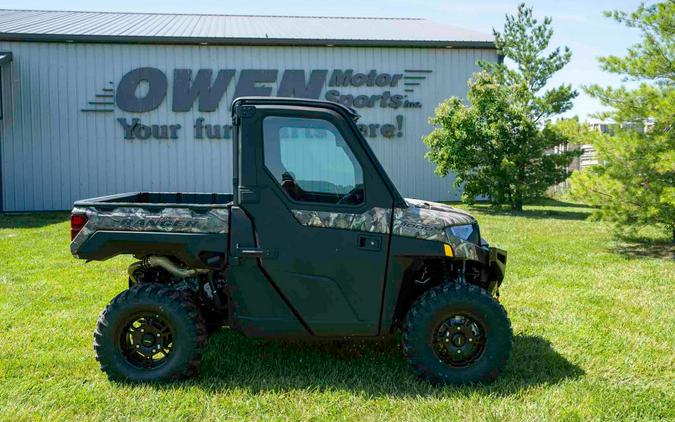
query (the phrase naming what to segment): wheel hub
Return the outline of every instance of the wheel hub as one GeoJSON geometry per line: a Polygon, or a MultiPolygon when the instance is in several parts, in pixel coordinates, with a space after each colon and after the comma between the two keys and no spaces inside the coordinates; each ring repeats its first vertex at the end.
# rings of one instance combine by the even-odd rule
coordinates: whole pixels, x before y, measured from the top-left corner
{"type": "Polygon", "coordinates": [[[460,348],[461,347],[466,343],[466,339],[464,335],[460,333],[459,333],[452,336],[452,344],[456,347],[460,348]]]}
{"type": "Polygon", "coordinates": [[[443,321],[436,330],[434,337],[434,350],[438,358],[442,361],[452,366],[464,366],[468,365],[480,357],[484,349],[485,343],[485,338],[484,331],[480,324],[474,319],[465,315],[452,315],[451,317],[443,321]]]}
{"type": "Polygon", "coordinates": [[[173,350],[173,329],[167,320],[158,314],[145,314],[133,316],[125,326],[121,335],[120,347],[124,356],[129,363],[137,367],[152,369],[160,366],[167,361],[173,350]]]}

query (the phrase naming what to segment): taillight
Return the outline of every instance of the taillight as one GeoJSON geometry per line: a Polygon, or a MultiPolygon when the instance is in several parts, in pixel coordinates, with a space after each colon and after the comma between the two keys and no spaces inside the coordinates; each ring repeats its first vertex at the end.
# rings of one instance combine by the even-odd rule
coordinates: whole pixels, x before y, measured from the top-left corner
{"type": "Polygon", "coordinates": [[[71,241],[74,239],[88,221],[85,214],[72,214],[70,218],[70,227],[71,241]]]}

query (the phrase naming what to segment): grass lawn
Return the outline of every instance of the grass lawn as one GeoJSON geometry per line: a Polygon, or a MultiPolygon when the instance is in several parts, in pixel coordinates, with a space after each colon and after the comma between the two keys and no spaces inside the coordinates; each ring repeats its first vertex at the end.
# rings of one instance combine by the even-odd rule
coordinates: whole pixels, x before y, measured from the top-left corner
{"type": "Polygon", "coordinates": [[[531,206],[519,215],[493,213],[483,208],[473,209],[487,239],[509,251],[509,262],[501,299],[512,320],[515,335],[513,356],[501,377],[491,386],[434,388],[415,379],[394,340],[341,345],[337,343],[303,344],[249,340],[227,329],[208,339],[200,379],[159,386],[110,383],[99,370],[92,353],[92,331],[99,312],[112,297],[126,287],[126,268],[132,259],[123,256],[103,263],[84,263],[69,256],[67,213],[0,216],[0,420],[85,418],[94,419],[122,418],[147,420],[180,419],[284,419],[433,420],[652,419],[675,419],[675,263],[672,245],[614,242],[606,225],[586,220],[589,209],[559,203],[547,206],[531,206]]]}

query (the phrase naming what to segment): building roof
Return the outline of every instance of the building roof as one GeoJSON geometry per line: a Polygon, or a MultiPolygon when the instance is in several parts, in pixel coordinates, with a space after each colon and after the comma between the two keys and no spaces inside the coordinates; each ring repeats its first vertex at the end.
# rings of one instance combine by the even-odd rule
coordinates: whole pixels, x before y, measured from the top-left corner
{"type": "Polygon", "coordinates": [[[492,36],[448,25],[436,23],[425,19],[409,18],[282,16],[188,14],[59,11],[11,10],[0,9],[0,40],[24,41],[83,42],[201,44],[251,45],[381,46],[394,47],[442,47],[495,48],[492,36]]]}

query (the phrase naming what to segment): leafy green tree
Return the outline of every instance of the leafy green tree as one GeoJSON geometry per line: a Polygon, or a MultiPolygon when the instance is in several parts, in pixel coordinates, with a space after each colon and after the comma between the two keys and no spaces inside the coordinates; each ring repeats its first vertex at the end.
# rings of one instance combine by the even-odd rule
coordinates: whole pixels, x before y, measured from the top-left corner
{"type": "Polygon", "coordinates": [[[562,132],[546,122],[550,118],[571,109],[571,101],[577,94],[568,84],[545,90],[548,80],[569,62],[571,53],[568,47],[549,49],[549,43],[553,33],[550,17],[540,23],[533,16],[532,9],[521,3],[516,16],[507,16],[503,32],[494,31],[496,48],[512,64],[480,62],[481,72],[475,74],[469,84],[468,105],[455,96],[438,105],[430,122],[436,128],[423,140],[429,149],[425,157],[437,166],[435,172],[443,177],[453,171],[456,175],[456,185],[464,187],[463,201],[471,203],[477,196],[485,196],[495,205],[510,205],[513,210],[521,210],[524,202],[542,196],[547,188],[566,179],[568,175],[567,167],[577,152],[551,154],[550,150],[566,140],[562,132]]]}
{"type": "Polygon", "coordinates": [[[572,195],[600,208],[596,215],[614,223],[621,232],[649,225],[661,226],[671,233],[675,242],[675,3],[671,0],[647,6],[642,3],[634,13],[616,11],[606,13],[615,20],[641,32],[641,42],[631,47],[625,57],[609,56],[600,59],[603,69],[610,72],[625,75],[626,79],[640,82],[640,86],[634,89],[593,86],[586,88],[587,92],[612,109],[608,112],[599,115],[616,121],[615,136],[597,136],[593,141],[599,164],[572,176],[572,195]],[[648,119],[654,119],[654,125],[644,125],[648,119]]]}

